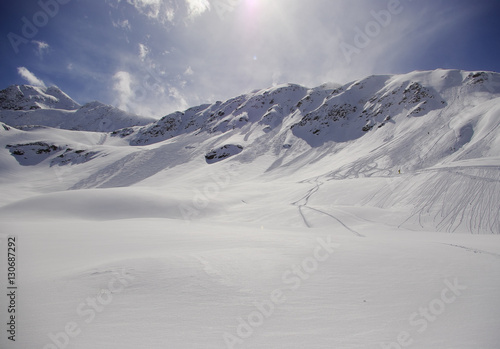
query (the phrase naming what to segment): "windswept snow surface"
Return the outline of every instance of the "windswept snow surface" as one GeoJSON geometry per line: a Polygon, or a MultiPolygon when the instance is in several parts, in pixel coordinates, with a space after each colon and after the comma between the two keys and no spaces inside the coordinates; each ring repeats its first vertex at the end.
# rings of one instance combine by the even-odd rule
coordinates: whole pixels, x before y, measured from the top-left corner
{"type": "Polygon", "coordinates": [[[374,76],[342,86],[327,84],[312,89],[288,84],[168,115],[147,125],[71,130],[49,126],[17,127],[5,121],[0,125],[0,258],[0,288],[7,295],[7,236],[16,237],[16,284],[15,343],[7,338],[9,297],[0,297],[1,348],[362,348],[499,348],[500,339],[500,217],[500,75],[495,73],[441,70],[392,76],[374,76]]]}

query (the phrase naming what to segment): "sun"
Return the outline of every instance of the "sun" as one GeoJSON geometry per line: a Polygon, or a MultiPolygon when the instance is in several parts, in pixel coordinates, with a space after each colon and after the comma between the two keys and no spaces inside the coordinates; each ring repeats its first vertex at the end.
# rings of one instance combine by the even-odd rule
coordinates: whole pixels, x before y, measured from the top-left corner
{"type": "Polygon", "coordinates": [[[261,2],[260,0],[244,0],[245,7],[247,11],[255,12],[260,8],[261,2]]]}

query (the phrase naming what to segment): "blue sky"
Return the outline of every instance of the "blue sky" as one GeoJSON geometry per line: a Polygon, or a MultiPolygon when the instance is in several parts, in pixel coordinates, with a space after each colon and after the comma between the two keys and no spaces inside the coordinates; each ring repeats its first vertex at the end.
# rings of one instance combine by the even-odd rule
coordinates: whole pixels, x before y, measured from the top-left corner
{"type": "Polygon", "coordinates": [[[440,68],[500,71],[500,1],[493,0],[212,0],[19,0],[0,3],[0,67],[0,89],[14,84],[56,85],[80,103],[98,100],[140,114],[160,117],[168,113],[204,103],[227,99],[249,91],[287,82],[297,83],[312,87],[327,81],[344,83],[372,74],[392,74],[440,68]]]}

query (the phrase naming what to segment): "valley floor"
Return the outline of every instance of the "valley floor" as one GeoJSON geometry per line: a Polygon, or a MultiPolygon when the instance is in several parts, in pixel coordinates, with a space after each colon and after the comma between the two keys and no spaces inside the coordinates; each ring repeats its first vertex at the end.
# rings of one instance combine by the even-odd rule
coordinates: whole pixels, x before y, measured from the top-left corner
{"type": "MultiPolygon", "coordinates": [[[[500,316],[500,245],[497,235],[454,234],[419,230],[417,226],[398,227],[402,214],[396,209],[380,209],[358,206],[320,204],[322,195],[340,193],[340,189],[325,191],[313,182],[293,183],[238,183],[238,190],[220,185],[210,196],[207,188],[183,190],[170,187],[154,192],[146,187],[67,191],[44,196],[45,205],[25,206],[30,215],[3,215],[1,253],[4,261],[7,253],[7,235],[16,236],[17,256],[16,342],[6,339],[8,297],[1,297],[2,348],[270,348],[471,348],[498,349],[500,316]],[[129,196],[137,198],[135,212],[123,204],[129,196]],[[72,211],[64,206],[75,206],[79,209],[72,211]],[[158,206],[163,212],[150,210],[158,206]]],[[[7,271],[2,262],[1,288],[6,291],[7,271]]]]}

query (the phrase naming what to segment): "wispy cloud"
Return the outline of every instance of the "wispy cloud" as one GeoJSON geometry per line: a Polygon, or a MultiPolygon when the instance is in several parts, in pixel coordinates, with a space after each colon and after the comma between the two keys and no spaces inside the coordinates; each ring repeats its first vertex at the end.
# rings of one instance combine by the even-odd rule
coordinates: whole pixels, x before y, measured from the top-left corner
{"type": "Polygon", "coordinates": [[[45,83],[40,79],[36,77],[36,76],[25,67],[18,67],[18,74],[23,78],[31,85],[37,86],[46,87],[45,83]]]}
{"type": "Polygon", "coordinates": [[[185,110],[190,106],[186,97],[179,86],[174,86],[168,83],[164,83],[160,84],[160,80],[155,80],[151,73],[137,72],[119,71],[114,74],[113,79],[114,102],[112,104],[123,110],[140,115],[158,117],[165,115],[164,113],[172,112],[176,110],[185,110]]]}
{"type": "Polygon", "coordinates": [[[127,2],[135,7],[140,12],[145,14],[150,17],[154,18],[158,18],[159,14],[160,14],[161,0],[127,0],[127,2]]]}
{"type": "Polygon", "coordinates": [[[113,26],[116,28],[120,28],[124,29],[131,30],[131,26],[128,19],[126,19],[122,20],[112,21],[113,26]]]}
{"type": "Polygon", "coordinates": [[[139,59],[140,57],[141,61],[144,61],[147,56],[149,52],[149,49],[145,44],[139,43],[139,59]]]}
{"type": "Polygon", "coordinates": [[[173,104],[178,108],[175,108],[179,110],[183,110],[188,109],[189,105],[182,93],[176,88],[171,86],[168,90],[170,99],[172,104],[173,104]]]}
{"type": "Polygon", "coordinates": [[[173,5],[170,1],[158,0],[127,0],[127,3],[135,7],[138,12],[152,19],[158,20],[161,22],[172,22],[174,18],[175,14],[175,10],[172,5],[173,5]]]}
{"type": "Polygon", "coordinates": [[[41,41],[33,40],[32,43],[36,46],[35,53],[35,54],[41,58],[42,58],[44,54],[50,47],[48,43],[41,41]]]}
{"type": "Polygon", "coordinates": [[[210,10],[210,4],[208,0],[186,0],[188,8],[188,17],[190,18],[194,18],[201,15],[202,14],[208,10],[210,10]]]}
{"type": "Polygon", "coordinates": [[[115,103],[120,108],[125,110],[129,110],[129,104],[133,96],[133,93],[131,85],[132,81],[131,75],[125,71],[120,71],[115,73],[113,77],[114,84],[112,89],[115,91],[117,99],[115,103]]]}
{"type": "MultiPolygon", "coordinates": [[[[211,8],[209,0],[115,0],[109,4],[113,7],[118,7],[120,3],[125,2],[132,6],[141,14],[146,16],[150,19],[156,20],[164,24],[173,24],[186,23],[186,20],[192,20],[197,17],[210,10],[211,8]]],[[[130,28],[130,22],[126,19],[121,21],[114,21],[113,24],[115,27],[130,28]]]]}

